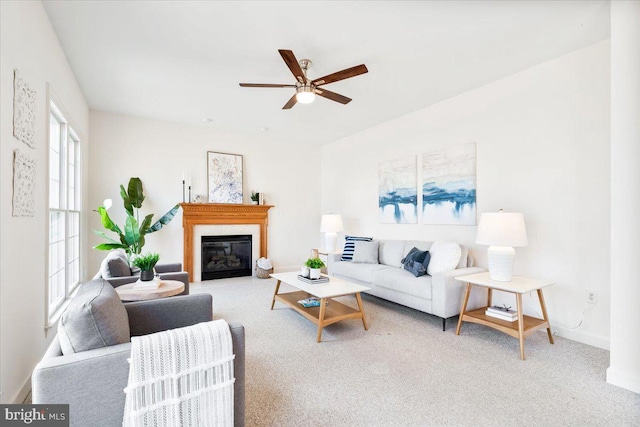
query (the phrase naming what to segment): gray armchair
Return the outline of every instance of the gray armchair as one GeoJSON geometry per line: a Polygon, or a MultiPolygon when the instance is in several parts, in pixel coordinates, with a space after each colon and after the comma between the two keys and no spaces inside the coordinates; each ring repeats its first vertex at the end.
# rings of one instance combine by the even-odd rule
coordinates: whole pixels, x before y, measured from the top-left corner
{"type": "MultiPolygon", "coordinates": [[[[108,253],[103,261],[100,269],[92,279],[106,279],[114,288],[123,285],[135,282],[139,279],[139,272],[133,271],[129,268],[129,264],[124,252],[120,250],[116,250],[108,253]]],[[[188,273],[182,270],[182,263],[168,263],[166,264],[157,264],[154,269],[159,275],[161,279],[168,280],[174,280],[183,282],[185,286],[184,290],[180,295],[189,295],[189,282],[188,273]]]]}
{"type": "MultiPolygon", "coordinates": [[[[127,386],[129,369],[130,343],[109,346],[63,356],[58,336],[56,336],[43,358],[36,367],[32,375],[32,396],[34,404],[45,404],[66,403],[70,404],[70,423],[71,427],[98,426],[105,427],[122,425],[125,400],[123,389],[127,386]]],[[[154,300],[128,303],[124,305],[128,315],[131,336],[138,336],[212,320],[212,297],[207,293],[154,300]]],[[[244,426],[245,418],[245,367],[244,326],[231,324],[230,329],[233,343],[235,384],[234,385],[234,412],[235,426],[244,426]]]]}

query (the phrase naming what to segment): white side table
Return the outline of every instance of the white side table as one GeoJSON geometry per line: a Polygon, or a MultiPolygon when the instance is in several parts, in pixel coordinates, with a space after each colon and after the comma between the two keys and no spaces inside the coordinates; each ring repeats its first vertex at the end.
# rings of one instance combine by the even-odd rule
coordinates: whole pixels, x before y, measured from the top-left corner
{"type": "Polygon", "coordinates": [[[524,339],[538,329],[546,328],[550,344],[554,344],[553,338],[542,291],[544,287],[551,286],[553,282],[540,280],[517,276],[513,276],[511,283],[491,280],[488,272],[461,276],[454,279],[467,283],[459,319],[455,335],[459,335],[463,321],[481,324],[495,329],[519,339],[521,360],[525,360],[524,345],[524,339]],[[486,308],[492,306],[492,290],[497,290],[515,294],[516,299],[518,320],[513,322],[498,319],[485,315],[486,308]],[[523,315],[522,306],[522,295],[536,290],[544,319],[523,315]],[[487,306],[470,311],[465,311],[472,286],[480,286],[488,289],[488,297],[487,306]]]}

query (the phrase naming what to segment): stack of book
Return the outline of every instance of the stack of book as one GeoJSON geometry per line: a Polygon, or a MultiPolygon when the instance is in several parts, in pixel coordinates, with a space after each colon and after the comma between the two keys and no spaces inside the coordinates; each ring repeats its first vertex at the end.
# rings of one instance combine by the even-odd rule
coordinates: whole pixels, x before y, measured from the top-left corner
{"type": "Polygon", "coordinates": [[[487,307],[486,312],[485,310],[485,315],[499,319],[511,322],[517,321],[518,317],[517,312],[513,310],[508,309],[504,307],[493,306],[491,307],[487,307]]]}
{"type": "Polygon", "coordinates": [[[134,285],[132,289],[139,290],[152,290],[157,289],[159,288],[161,284],[161,280],[158,278],[153,278],[155,279],[149,281],[145,281],[137,280],[134,285]]]}
{"type": "Polygon", "coordinates": [[[313,279],[299,275],[298,274],[298,279],[304,282],[312,284],[324,283],[328,283],[329,281],[329,277],[325,276],[321,276],[321,277],[317,279],[313,279]]]}
{"type": "Polygon", "coordinates": [[[306,308],[311,307],[316,307],[320,306],[320,300],[315,297],[311,297],[306,299],[301,300],[297,301],[306,308]]]}

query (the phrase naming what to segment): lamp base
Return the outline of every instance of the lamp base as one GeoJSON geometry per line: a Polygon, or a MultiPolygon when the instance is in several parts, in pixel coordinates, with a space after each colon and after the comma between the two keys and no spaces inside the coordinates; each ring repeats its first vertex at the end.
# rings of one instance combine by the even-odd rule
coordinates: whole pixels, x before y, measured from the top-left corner
{"type": "Polygon", "coordinates": [[[492,280],[507,282],[511,281],[513,273],[513,268],[515,256],[515,249],[512,247],[490,246],[487,253],[488,257],[489,275],[492,280]]]}
{"type": "Polygon", "coordinates": [[[332,252],[336,250],[337,238],[337,233],[335,232],[326,232],[325,235],[325,248],[328,252],[332,252]]]}

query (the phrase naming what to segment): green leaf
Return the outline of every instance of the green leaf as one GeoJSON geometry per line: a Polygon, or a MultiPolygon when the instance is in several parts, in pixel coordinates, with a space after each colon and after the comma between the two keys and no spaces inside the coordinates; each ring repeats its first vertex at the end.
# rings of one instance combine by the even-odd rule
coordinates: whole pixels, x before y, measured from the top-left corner
{"type": "Polygon", "coordinates": [[[136,208],[140,209],[145,198],[143,193],[143,189],[141,180],[137,177],[133,177],[129,180],[128,187],[128,194],[131,205],[136,208]]]}
{"type": "Polygon", "coordinates": [[[147,234],[149,229],[151,225],[151,221],[153,216],[153,214],[148,214],[143,220],[140,226],[140,233],[141,237],[142,237],[147,234]]]}
{"type": "Polygon", "coordinates": [[[179,210],[180,206],[178,203],[172,209],[165,214],[155,223],[150,228],[147,234],[160,230],[162,227],[170,222],[179,210]]]}
{"type": "MultiPolygon", "coordinates": [[[[126,243],[134,248],[134,250],[138,249],[137,247],[140,241],[140,236],[138,222],[134,216],[128,214],[125,226],[125,232],[124,234],[126,243]]],[[[135,252],[135,253],[139,253],[139,250],[135,252]]]]}
{"type": "Polygon", "coordinates": [[[95,231],[93,232],[111,242],[116,244],[120,244],[120,243],[112,238],[106,235],[104,232],[96,230],[92,230],[95,231]]]}
{"type": "Polygon", "coordinates": [[[119,234],[123,234],[121,230],[110,218],[107,211],[104,207],[100,206],[99,208],[98,206],[98,213],[100,214],[101,218],[101,222],[103,226],[104,227],[109,230],[115,232],[119,234]]]}
{"type": "Polygon", "coordinates": [[[123,200],[125,210],[131,215],[133,215],[133,207],[130,199],[123,185],[120,185],[120,193],[123,200]]]}
{"type": "Polygon", "coordinates": [[[125,249],[128,247],[125,245],[114,243],[102,243],[93,247],[95,248],[93,249],[102,250],[110,250],[122,248],[125,249]]]}

